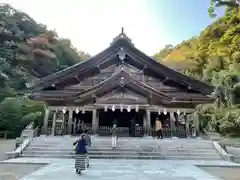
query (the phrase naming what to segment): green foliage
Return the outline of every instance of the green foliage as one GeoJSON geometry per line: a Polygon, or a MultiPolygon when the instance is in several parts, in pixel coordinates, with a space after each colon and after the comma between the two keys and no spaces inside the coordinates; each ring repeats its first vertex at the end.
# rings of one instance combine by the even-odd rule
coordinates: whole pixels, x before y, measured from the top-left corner
{"type": "Polygon", "coordinates": [[[22,112],[20,110],[21,106],[19,102],[12,98],[6,98],[0,105],[0,123],[1,131],[8,131],[10,134],[15,135],[19,135],[24,125],[24,124],[19,123],[20,120],[22,116],[22,112]]]}
{"type": "Polygon", "coordinates": [[[14,137],[19,136],[21,132],[26,126],[32,122],[34,122],[34,128],[38,126],[41,127],[43,123],[44,115],[44,104],[39,102],[35,102],[24,98],[6,98],[5,100],[0,103],[0,131],[6,131],[11,135],[7,137],[14,137]]]}
{"type": "Polygon", "coordinates": [[[74,48],[70,40],[59,38],[55,31],[47,30],[46,26],[38,23],[28,15],[25,13],[17,10],[7,4],[0,4],[0,131],[5,131],[13,137],[18,136],[23,128],[30,122],[34,121],[34,126],[42,126],[44,115],[44,104],[23,98],[19,98],[20,93],[26,89],[26,83],[56,72],[73,65],[90,57],[88,54],[74,48]]]}
{"type": "Polygon", "coordinates": [[[210,6],[208,10],[210,18],[211,17],[216,17],[217,15],[215,13],[215,8],[224,6],[226,9],[226,13],[227,13],[232,10],[234,9],[238,9],[240,6],[240,0],[210,0],[210,6]]]}
{"type": "Polygon", "coordinates": [[[209,10],[214,16],[214,11],[216,7],[227,5],[228,8],[224,16],[217,19],[210,25],[200,33],[199,37],[194,37],[170,49],[164,49],[154,56],[157,61],[164,62],[165,65],[175,68],[176,64],[185,64],[185,66],[177,66],[181,67],[180,71],[185,74],[194,78],[199,79],[213,85],[216,88],[212,95],[216,100],[215,104],[199,105],[196,110],[198,112],[201,122],[202,128],[212,130],[216,129],[217,124],[220,123],[220,129],[223,134],[240,135],[238,133],[240,130],[239,123],[240,119],[240,108],[236,105],[240,104],[240,24],[239,0],[235,0],[227,2],[223,0],[213,0],[209,10]]]}
{"type": "Polygon", "coordinates": [[[83,52],[78,52],[72,45],[71,41],[67,39],[63,39],[59,38],[56,32],[48,30],[45,25],[39,24],[25,13],[21,12],[6,4],[1,4],[0,7],[0,88],[13,88],[17,91],[26,89],[26,83],[31,81],[48,75],[73,65],[89,57],[89,55],[83,52]]]}
{"type": "Polygon", "coordinates": [[[240,108],[236,106],[232,106],[224,107],[223,106],[217,107],[213,104],[209,105],[202,105],[197,107],[197,111],[200,117],[201,121],[205,126],[203,128],[208,131],[215,131],[216,129],[217,124],[219,124],[220,130],[221,133],[225,135],[238,136],[240,136],[239,130],[240,128],[240,108]]]}

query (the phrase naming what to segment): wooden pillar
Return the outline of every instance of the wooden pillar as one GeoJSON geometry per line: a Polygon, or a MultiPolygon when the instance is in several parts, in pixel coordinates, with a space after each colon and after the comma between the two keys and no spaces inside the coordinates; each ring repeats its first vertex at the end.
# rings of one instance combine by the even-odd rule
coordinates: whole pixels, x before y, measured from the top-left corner
{"type": "Polygon", "coordinates": [[[98,133],[99,125],[99,112],[97,112],[96,119],[96,133],[98,133]]]}
{"type": "Polygon", "coordinates": [[[146,114],[144,114],[143,121],[143,125],[144,135],[146,135],[147,129],[147,123],[145,122],[147,122],[146,118],[146,114]]]}
{"type": "Polygon", "coordinates": [[[198,117],[197,113],[194,112],[193,119],[194,117],[193,121],[194,119],[194,127],[196,131],[196,136],[199,136],[199,115],[198,117]]]}
{"type": "Polygon", "coordinates": [[[148,109],[146,109],[146,125],[147,135],[151,135],[151,129],[152,131],[151,126],[151,117],[150,110],[148,109]]]}
{"type": "Polygon", "coordinates": [[[76,121],[77,121],[75,116],[73,124],[73,134],[76,134],[76,121]]]}
{"type": "Polygon", "coordinates": [[[53,118],[52,126],[52,130],[51,135],[54,136],[55,134],[56,120],[56,111],[54,111],[53,118]]]}
{"type": "Polygon", "coordinates": [[[73,110],[71,109],[69,109],[68,123],[68,133],[69,135],[72,134],[72,129],[73,115],[73,110]]]}
{"type": "Polygon", "coordinates": [[[174,121],[175,119],[174,112],[170,112],[170,123],[171,133],[171,137],[173,137],[174,133],[173,132],[175,128],[174,121]]]}
{"type": "Polygon", "coordinates": [[[93,109],[92,114],[92,130],[94,134],[97,132],[97,125],[98,127],[97,120],[97,109],[93,109]]]}
{"type": "Polygon", "coordinates": [[[61,124],[60,135],[63,135],[65,132],[65,113],[63,112],[61,112],[62,122],[61,124]]]}
{"type": "Polygon", "coordinates": [[[185,123],[186,135],[187,138],[190,134],[189,127],[189,123],[186,113],[184,116],[185,123]]]}
{"type": "Polygon", "coordinates": [[[48,134],[48,127],[49,113],[49,109],[47,108],[45,108],[45,114],[44,118],[43,131],[44,134],[48,134]]]}

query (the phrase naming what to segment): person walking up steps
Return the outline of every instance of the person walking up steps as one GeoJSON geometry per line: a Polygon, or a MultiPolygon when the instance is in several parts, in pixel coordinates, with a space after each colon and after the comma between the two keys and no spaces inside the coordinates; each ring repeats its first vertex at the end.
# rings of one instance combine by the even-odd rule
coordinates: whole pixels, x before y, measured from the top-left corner
{"type": "MultiPolygon", "coordinates": [[[[86,128],[83,133],[83,135],[85,135],[86,142],[87,144],[86,148],[88,153],[89,153],[89,152],[91,145],[91,138],[89,134],[88,135],[88,131],[86,128]]],[[[89,155],[87,155],[86,160],[86,164],[88,169],[89,168],[89,164],[90,158],[89,160],[89,155]]]]}
{"type": "Polygon", "coordinates": [[[73,143],[73,145],[76,145],[76,155],[75,166],[76,172],[77,174],[81,174],[82,171],[85,170],[86,166],[86,158],[88,155],[88,153],[86,148],[87,144],[86,137],[83,133],[78,140],[73,143]]]}
{"type": "Polygon", "coordinates": [[[116,124],[114,124],[112,130],[111,128],[112,140],[112,149],[115,150],[116,150],[117,144],[118,135],[119,131],[116,124]]]}

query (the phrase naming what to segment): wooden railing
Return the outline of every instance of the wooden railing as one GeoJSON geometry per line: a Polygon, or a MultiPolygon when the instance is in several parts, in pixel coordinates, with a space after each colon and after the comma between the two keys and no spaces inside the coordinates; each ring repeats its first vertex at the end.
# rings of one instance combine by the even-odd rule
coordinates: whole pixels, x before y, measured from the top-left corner
{"type": "Polygon", "coordinates": [[[92,129],[92,125],[90,124],[85,124],[84,129],[87,129],[89,134],[92,134],[93,133],[92,129]]]}
{"type": "MultiPolygon", "coordinates": [[[[101,136],[109,136],[111,135],[111,131],[112,127],[110,126],[99,126],[98,130],[98,134],[101,136]]],[[[130,130],[130,128],[128,127],[118,127],[119,131],[119,136],[130,136],[129,132],[130,130]]],[[[136,137],[140,137],[144,135],[144,132],[143,127],[139,126],[138,125],[135,129],[135,135],[136,137]]]]}
{"type": "MultiPolygon", "coordinates": [[[[188,136],[187,135],[185,127],[177,127],[172,129],[170,128],[163,128],[163,137],[167,138],[174,137],[184,138],[188,136]]],[[[137,137],[141,137],[145,135],[156,137],[157,135],[155,129],[151,129],[150,132],[148,132],[141,126],[136,126],[135,129],[135,136],[137,137]]],[[[96,133],[100,135],[101,136],[110,136],[111,134],[111,132],[112,126],[99,126],[96,133]]],[[[118,127],[120,132],[119,131],[119,136],[130,136],[130,128],[128,127],[118,127]]],[[[91,134],[93,133],[91,124],[85,124],[83,129],[87,129],[89,134],[91,134]]],[[[37,127],[33,132],[32,137],[36,137],[38,132],[37,127]]],[[[50,136],[52,129],[51,127],[48,127],[48,133],[50,136]]],[[[67,132],[66,130],[66,134],[68,134],[67,132]]]]}
{"type": "Polygon", "coordinates": [[[111,128],[113,127],[109,126],[99,126],[98,130],[98,134],[101,136],[110,136],[111,134],[111,128]]]}
{"type": "MultiPolygon", "coordinates": [[[[182,127],[178,127],[176,128],[172,128],[174,129],[168,128],[164,128],[162,129],[163,137],[167,138],[172,137],[176,137],[183,138],[187,137],[186,130],[186,129],[182,127]]],[[[157,136],[156,130],[154,129],[152,129],[149,135],[155,137],[157,136]]]]}

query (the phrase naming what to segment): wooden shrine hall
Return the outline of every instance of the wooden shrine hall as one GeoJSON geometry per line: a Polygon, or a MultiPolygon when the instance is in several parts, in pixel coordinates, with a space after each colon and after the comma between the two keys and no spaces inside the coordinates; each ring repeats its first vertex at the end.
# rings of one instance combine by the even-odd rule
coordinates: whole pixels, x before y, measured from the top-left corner
{"type": "Polygon", "coordinates": [[[182,74],[159,63],[136,48],[131,41],[122,30],[122,31],[105,50],[87,60],[56,73],[40,79],[28,86],[28,91],[31,99],[45,102],[46,106],[46,110],[43,128],[43,132],[48,135],[75,134],[79,133],[81,129],[86,128],[92,133],[97,133],[100,135],[109,135],[113,123],[117,123],[121,134],[134,136],[153,135],[156,117],[158,117],[162,122],[164,130],[164,136],[170,137],[172,136],[185,137],[190,134],[190,125],[194,126],[197,134],[199,130],[199,120],[194,114],[194,109],[197,105],[211,102],[214,100],[209,96],[212,92],[211,86],[182,74]]]}

